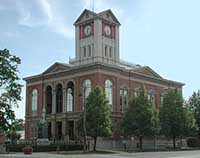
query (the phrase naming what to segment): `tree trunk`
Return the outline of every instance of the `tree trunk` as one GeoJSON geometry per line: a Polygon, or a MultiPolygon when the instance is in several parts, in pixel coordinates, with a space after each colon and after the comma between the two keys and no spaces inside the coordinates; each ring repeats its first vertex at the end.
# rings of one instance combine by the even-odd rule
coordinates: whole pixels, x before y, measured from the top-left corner
{"type": "Polygon", "coordinates": [[[177,137],[173,136],[173,147],[175,150],[176,146],[176,138],[177,137]]]}
{"type": "Polygon", "coordinates": [[[97,137],[94,137],[94,142],[93,151],[96,151],[96,147],[97,137]]]}
{"type": "Polygon", "coordinates": [[[139,137],[140,145],[140,150],[142,150],[143,149],[142,144],[142,138],[143,140],[142,136],[139,137]]]}

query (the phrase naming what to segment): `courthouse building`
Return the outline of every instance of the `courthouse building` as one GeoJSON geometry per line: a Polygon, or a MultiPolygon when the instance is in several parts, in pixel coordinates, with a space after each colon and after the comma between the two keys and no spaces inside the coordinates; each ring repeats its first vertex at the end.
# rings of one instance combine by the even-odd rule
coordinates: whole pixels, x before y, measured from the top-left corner
{"type": "Polygon", "coordinates": [[[118,132],[121,118],[128,105],[128,99],[132,96],[137,95],[138,89],[142,86],[144,86],[149,98],[157,110],[161,105],[163,93],[166,93],[169,88],[178,88],[181,92],[183,84],[178,82],[165,79],[158,74],[148,66],[142,66],[129,63],[120,59],[119,41],[119,33],[120,23],[111,10],[108,10],[98,13],[93,12],[85,9],[75,22],[75,59],[70,59],[69,63],[61,63],[57,62],[52,65],[46,70],[40,74],[28,77],[25,78],[26,84],[26,105],[25,128],[25,137],[27,140],[36,139],[38,135],[38,124],[44,107],[46,110],[46,118],[48,129],[48,135],[50,140],[74,140],[78,138],[77,131],[77,123],[83,110],[83,103],[85,99],[91,91],[97,85],[102,87],[110,104],[112,111],[112,118],[114,126],[114,132],[113,137],[121,135],[118,132]]]}

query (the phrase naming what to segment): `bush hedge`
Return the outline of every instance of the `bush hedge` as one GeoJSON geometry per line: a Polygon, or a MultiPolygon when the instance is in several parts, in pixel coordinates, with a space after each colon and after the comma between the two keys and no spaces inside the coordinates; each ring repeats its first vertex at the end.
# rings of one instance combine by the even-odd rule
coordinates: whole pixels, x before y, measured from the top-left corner
{"type": "Polygon", "coordinates": [[[194,148],[195,147],[199,147],[199,142],[197,138],[195,138],[191,137],[193,138],[189,138],[188,137],[187,142],[188,147],[193,147],[194,148]]]}
{"type": "MultiPolygon", "coordinates": [[[[83,149],[83,145],[77,144],[66,144],[68,145],[60,144],[51,144],[49,145],[38,145],[34,146],[30,145],[33,149],[33,152],[41,152],[56,151],[58,146],[59,146],[59,150],[62,151],[68,151],[77,150],[81,150],[83,149]]],[[[10,144],[5,146],[7,147],[5,148],[9,149],[10,152],[22,152],[23,148],[27,146],[28,145],[23,144],[11,145],[10,144]]]]}

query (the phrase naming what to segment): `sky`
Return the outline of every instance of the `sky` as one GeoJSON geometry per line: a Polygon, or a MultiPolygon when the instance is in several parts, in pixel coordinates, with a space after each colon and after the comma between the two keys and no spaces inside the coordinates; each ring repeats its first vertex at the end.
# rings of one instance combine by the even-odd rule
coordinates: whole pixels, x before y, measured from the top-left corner
{"type": "MultiPolygon", "coordinates": [[[[200,56],[200,0],[107,0],[15,0],[0,0],[0,49],[8,48],[10,53],[21,57],[22,63],[19,67],[19,75],[21,78],[41,73],[55,62],[61,62],[68,63],[69,59],[74,57],[75,53],[75,33],[73,24],[78,17],[85,8],[99,12],[107,9],[111,9],[121,23],[120,32],[120,58],[136,64],[144,65],[148,65],[163,77],[168,79],[182,82],[186,84],[183,89],[183,95],[185,99],[192,95],[193,91],[200,89],[200,76],[199,72],[200,64],[199,60],[200,56]]],[[[17,118],[24,118],[25,112],[25,82],[22,80],[21,82],[24,86],[22,93],[22,100],[19,104],[19,108],[14,108],[16,113],[17,118]]]]}

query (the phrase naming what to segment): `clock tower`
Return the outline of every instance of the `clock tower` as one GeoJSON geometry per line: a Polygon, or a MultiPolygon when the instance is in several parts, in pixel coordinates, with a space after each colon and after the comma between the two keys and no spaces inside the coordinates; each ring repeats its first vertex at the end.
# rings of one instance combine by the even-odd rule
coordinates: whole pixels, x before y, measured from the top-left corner
{"type": "Polygon", "coordinates": [[[84,10],[74,24],[75,28],[75,45],[76,49],[75,60],[69,62],[72,64],[80,65],[83,64],[88,64],[96,62],[102,62],[108,64],[119,64],[119,28],[120,24],[116,17],[114,15],[111,10],[108,10],[98,13],[93,12],[88,10],[84,10]]]}

